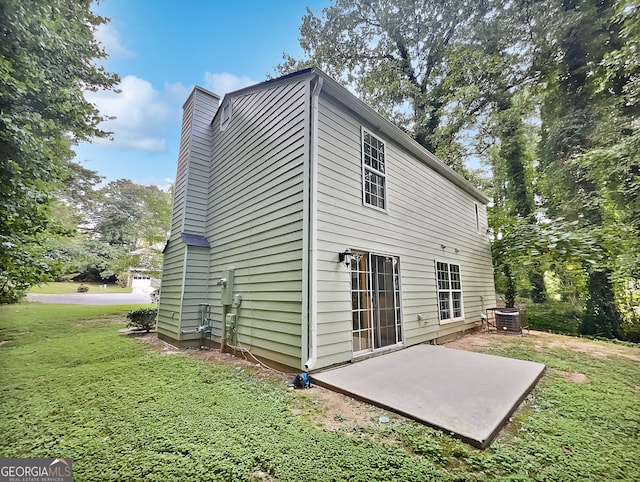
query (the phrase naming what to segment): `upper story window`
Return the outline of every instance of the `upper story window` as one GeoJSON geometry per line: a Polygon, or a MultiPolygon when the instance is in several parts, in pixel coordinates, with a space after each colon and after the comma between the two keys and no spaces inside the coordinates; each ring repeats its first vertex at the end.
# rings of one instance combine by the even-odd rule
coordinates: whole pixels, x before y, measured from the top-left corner
{"type": "Polygon", "coordinates": [[[374,136],[370,133],[363,129],[362,134],[363,195],[363,201],[364,205],[383,210],[387,210],[386,189],[386,170],[385,147],[384,142],[374,136]]]}
{"type": "Polygon", "coordinates": [[[462,289],[460,271],[460,266],[456,264],[444,262],[436,261],[436,270],[438,299],[439,317],[441,323],[453,322],[463,319],[462,289]]]}

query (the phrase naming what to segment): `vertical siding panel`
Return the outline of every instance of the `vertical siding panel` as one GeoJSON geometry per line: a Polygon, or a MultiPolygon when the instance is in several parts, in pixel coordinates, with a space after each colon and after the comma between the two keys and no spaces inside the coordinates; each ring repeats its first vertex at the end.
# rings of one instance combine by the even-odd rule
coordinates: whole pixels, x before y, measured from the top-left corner
{"type": "Polygon", "coordinates": [[[209,174],[210,155],[213,138],[213,130],[210,124],[217,110],[219,98],[201,89],[194,89],[194,100],[193,117],[189,147],[189,161],[187,165],[187,179],[185,207],[184,206],[182,231],[191,233],[204,234],[206,230],[206,215],[204,211],[207,204],[208,194],[208,185],[207,181],[209,174]]]}

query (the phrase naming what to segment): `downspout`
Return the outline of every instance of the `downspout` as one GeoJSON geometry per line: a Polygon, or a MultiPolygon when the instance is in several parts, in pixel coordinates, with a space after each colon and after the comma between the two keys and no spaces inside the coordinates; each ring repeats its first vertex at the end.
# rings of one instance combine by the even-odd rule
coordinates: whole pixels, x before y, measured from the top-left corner
{"type": "Polygon", "coordinates": [[[180,291],[179,318],[178,337],[181,341],[181,335],[185,333],[182,329],[183,325],[184,302],[185,294],[187,270],[188,258],[188,246],[184,243],[184,252],[183,267],[181,281],[180,291]]]}
{"type": "Polygon", "coordinates": [[[304,366],[305,370],[312,370],[316,364],[317,354],[317,267],[318,263],[317,254],[317,247],[318,243],[317,236],[317,201],[318,143],[318,111],[319,97],[323,84],[323,78],[318,76],[311,97],[310,156],[310,204],[309,209],[310,221],[309,244],[310,258],[309,281],[309,337],[308,341],[309,351],[309,357],[304,366]]]}

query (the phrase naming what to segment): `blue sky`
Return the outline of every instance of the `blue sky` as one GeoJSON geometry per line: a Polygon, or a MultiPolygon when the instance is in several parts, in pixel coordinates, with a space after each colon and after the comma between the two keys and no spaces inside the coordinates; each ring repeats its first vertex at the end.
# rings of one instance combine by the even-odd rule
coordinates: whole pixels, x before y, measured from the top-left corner
{"type": "Polygon", "coordinates": [[[99,107],[103,114],[117,117],[101,126],[106,130],[114,132],[112,141],[101,140],[78,146],[76,160],[105,177],[107,181],[123,178],[142,184],[153,184],[166,188],[174,181],[176,171],[181,119],[181,107],[194,85],[200,85],[220,95],[265,80],[281,61],[283,51],[297,57],[302,53],[298,43],[299,31],[306,5],[318,16],[322,8],[329,6],[329,0],[262,0],[228,1],[184,0],[180,2],[165,0],[105,0],[92,8],[96,13],[110,18],[111,22],[99,30],[97,37],[109,55],[105,63],[107,70],[118,73],[122,80],[119,94],[112,92],[87,93],[87,98],[99,107]]]}

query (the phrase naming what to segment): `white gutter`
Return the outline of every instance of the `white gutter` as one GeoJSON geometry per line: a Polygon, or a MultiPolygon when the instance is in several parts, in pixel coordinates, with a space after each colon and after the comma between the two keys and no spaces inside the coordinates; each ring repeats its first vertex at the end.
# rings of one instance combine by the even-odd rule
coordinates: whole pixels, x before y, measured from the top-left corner
{"type": "Polygon", "coordinates": [[[318,151],[317,147],[318,139],[318,109],[319,97],[323,84],[323,78],[318,75],[311,97],[310,156],[310,204],[309,208],[310,222],[309,244],[310,258],[309,281],[309,338],[308,342],[309,350],[309,357],[304,366],[305,370],[312,370],[315,365],[317,357],[317,268],[318,263],[317,252],[317,247],[318,243],[317,236],[318,223],[317,216],[317,191],[318,151]]]}

